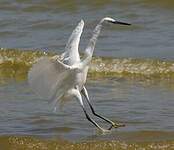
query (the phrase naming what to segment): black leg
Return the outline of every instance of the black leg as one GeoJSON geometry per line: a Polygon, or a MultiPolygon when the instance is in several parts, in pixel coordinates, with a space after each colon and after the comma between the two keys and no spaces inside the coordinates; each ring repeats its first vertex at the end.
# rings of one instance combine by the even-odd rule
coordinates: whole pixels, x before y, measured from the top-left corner
{"type": "Polygon", "coordinates": [[[111,124],[111,127],[107,130],[111,130],[113,126],[114,127],[116,128],[120,127],[124,127],[126,125],[119,123],[115,123],[109,119],[103,116],[102,116],[95,112],[95,111],[91,103],[90,102],[88,94],[86,88],[84,87],[81,92],[82,92],[82,93],[85,97],[87,101],[87,103],[88,103],[93,114],[98,117],[102,119],[111,124]]]}
{"type": "Polygon", "coordinates": [[[81,106],[82,107],[87,119],[97,127],[100,131],[105,132],[110,131],[105,129],[104,129],[101,127],[91,118],[90,117],[87,113],[85,109],[81,95],[79,91],[80,90],[75,89],[71,89],[73,90],[69,91],[69,95],[70,94],[76,97],[79,102],[81,106]]]}

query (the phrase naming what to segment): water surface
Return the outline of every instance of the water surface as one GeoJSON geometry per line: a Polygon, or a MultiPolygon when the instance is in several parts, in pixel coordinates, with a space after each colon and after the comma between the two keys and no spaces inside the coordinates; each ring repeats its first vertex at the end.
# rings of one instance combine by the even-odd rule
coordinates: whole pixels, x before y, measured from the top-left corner
{"type": "MultiPolygon", "coordinates": [[[[19,0],[13,1],[8,0],[0,2],[0,104],[0,146],[5,149],[10,149],[15,147],[17,149],[62,149],[134,149],[138,148],[151,149],[174,149],[174,127],[173,114],[174,103],[173,99],[174,95],[174,55],[173,46],[174,2],[171,0],[162,1],[138,0],[127,1],[129,0],[95,0],[81,1],[77,0],[73,1],[62,0],[36,1],[19,0]],[[89,70],[88,81],[86,85],[90,96],[91,101],[97,112],[104,115],[113,120],[125,123],[126,127],[112,130],[110,134],[102,134],[97,131],[94,126],[87,121],[79,105],[74,99],[56,112],[53,112],[53,108],[48,104],[46,99],[41,99],[37,97],[29,86],[27,80],[27,74],[32,64],[36,62],[39,57],[46,56],[50,57],[63,51],[69,36],[77,24],[81,19],[85,19],[85,26],[80,45],[81,52],[83,52],[91,36],[92,30],[100,19],[106,16],[110,16],[133,24],[129,27],[125,27],[109,25],[105,25],[96,47],[93,60],[89,70]]],[[[106,123],[94,117],[97,122],[104,127],[109,127],[106,123]]],[[[84,103],[91,116],[92,116],[86,103],[84,103]]]]}
{"type": "Polygon", "coordinates": [[[4,48],[38,49],[47,50],[53,50],[57,52],[62,52],[69,36],[81,18],[85,20],[85,27],[81,42],[81,49],[84,49],[91,35],[92,30],[98,21],[105,16],[110,16],[116,19],[132,23],[132,27],[111,26],[107,25],[102,32],[96,48],[95,55],[102,56],[127,57],[173,59],[174,54],[173,51],[173,34],[174,14],[173,9],[174,5],[171,0],[162,1],[136,0],[131,1],[126,0],[122,1],[118,0],[108,1],[102,0],[97,0],[81,1],[77,0],[73,1],[61,0],[30,1],[22,0],[24,1],[19,0],[11,2],[11,0],[0,1],[0,46],[4,48]]]}

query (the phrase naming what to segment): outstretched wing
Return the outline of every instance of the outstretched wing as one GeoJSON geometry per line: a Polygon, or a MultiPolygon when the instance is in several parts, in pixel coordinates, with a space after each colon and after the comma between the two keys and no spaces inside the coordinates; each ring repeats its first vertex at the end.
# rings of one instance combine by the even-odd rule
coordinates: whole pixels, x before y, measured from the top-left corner
{"type": "Polygon", "coordinates": [[[58,61],[56,57],[48,58],[50,57],[42,57],[42,58],[38,60],[36,64],[35,63],[29,72],[28,77],[28,81],[33,91],[37,93],[40,97],[52,100],[59,99],[66,91],[68,87],[69,89],[69,85],[65,82],[70,75],[71,70],[71,66],[66,65],[59,61],[58,61]]]}
{"type": "Polygon", "coordinates": [[[78,49],[81,35],[83,30],[84,25],[84,21],[82,19],[77,26],[73,31],[67,43],[65,48],[65,52],[62,54],[62,58],[68,60],[67,64],[72,65],[75,63],[79,62],[80,60],[78,49]]]}
{"type": "Polygon", "coordinates": [[[97,23],[97,25],[93,31],[92,37],[91,38],[85,50],[85,54],[81,62],[82,69],[83,68],[88,67],[90,62],[91,62],[91,61],[93,54],[93,53],[97,39],[100,33],[102,26],[100,22],[98,25],[97,23]]]}

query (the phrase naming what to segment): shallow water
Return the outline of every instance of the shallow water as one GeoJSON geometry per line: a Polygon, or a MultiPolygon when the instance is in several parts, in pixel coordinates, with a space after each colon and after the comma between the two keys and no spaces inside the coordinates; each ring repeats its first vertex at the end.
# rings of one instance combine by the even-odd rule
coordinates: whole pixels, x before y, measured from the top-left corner
{"type": "MultiPolygon", "coordinates": [[[[0,47],[2,47],[0,53],[0,147],[5,146],[7,150],[12,147],[30,149],[55,149],[61,148],[66,144],[65,149],[132,149],[138,148],[153,149],[174,149],[174,119],[174,99],[174,64],[173,35],[174,14],[173,10],[174,4],[171,0],[161,1],[163,0],[153,1],[148,0],[118,1],[99,0],[93,1],[63,1],[59,0],[41,1],[33,1],[19,0],[13,1],[8,0],[0,2],[0,47]],[[85,21],[85,27],[80,46],[83,51],[91,35],[92,30],[96,24],[103,16],[111,16],[120,20],[132,23],[133,25],[129,27],[106,25],[97,43],[95,51],[95,56],[90,67],[87,86],[91,100],[97,112],[106,116],[115,121],[120,121],[126,124],[126,127],[115,129],[110,133],[106,134],[99,133],[87,120],[76,100],[70,102],[61,109],[57,108],[57,112],[53,112],[53,107],[44,100],[37,97],[27,83],[27,72],[34,62],[41,56],[50,56],[63,51],[66,41],[79,20],[83,18],[85,21]]],[[[94,117],[95,120],[104,127],[109,127],[106,123],[94,117]]]]}
{"type": "MultiPolygon", "coordinates": [[[[173,112],[174,103],[173,98],[174,94],[173,89],[170,88],[170,84],[166,83],[163,84],[158,82],[150,83],[139,81],[121,79],[113,78],[115,79],[90,80],[87,84],[91,100],[96,109],[96,111],[115,121],[120,121],[126,124],[126,127],[112,130],[112,132],[104,134],[97,131],[92,124],[87,121],[77,101],[73,100],[66,105],[62,109],[58,109],[57,112],[53,112],[53,108],[47,103],[47,100],[39,99],[31,90],[26,82],[27,81],[20,82],[12,81],[0,86],[0,99],[1,103],[0,108],[0,132],[1,138],[0,143],[8,148],[12,147],[32,149],[32,146],[38,149],[44,147],[47,149],[55,149],[56,147],[63,148],[66,142],[66,148],[69,149],[73,147],[76,149],[89,149],[92,145],[93,149],[101,148],[106,149],[111,148],[113,149],[118,148],[122,149],[131,148],[159,148],[168,149],[173,148],[174,129],[173,112]],[[70,141],[74,141],[76,143],[71,143],[70,141]]],[[[95,118],[99,124],[105,127],[109,126],[102,121],[95,118]]]]}
{"type": "MultiPolygon", "coordinates": [[[[112,79],[112,80],[104,79],[106,80],[89,81],[87,85],[92,103],[96,107],[96,111],[101,113],[115,121],[120,121],[125,123],[126,127],[113,130],[112,135],[118,136],[118,134],[123,135],[128,132],[143,131],[166,131],[171,132],[174,130],[173,121],[174,112],[173,111],[174,103],[173,99],[174,95],[173,89],[170,89],[164,85],[157,83],[149,85],[140,81],[138,82],[123,80],[112,79]]],[[[73,100],[66,105],[61,110],[58,108],[57,112],[53,112],[53,108],[47,104],[47,100],[39,99],[31,90],[26,82],[17,83],[12,80],[10,83],[0,87],[1,94],[0,98],[1,102],[0,108],[1,112],[0,118],[1,122],[0,124],[1,128],[0,133],[2,135],[37,135],[43,137],[63,137],[71,140],[86,139],[96,134],[95,132],[94,126],[89,123],[86,119],[77,101],[73,100]]],[[[105,123],[98,119],[99,123],[107,127],[105,123]]],[[[165,136],[164,139],[169,137],[165,136]]]]}

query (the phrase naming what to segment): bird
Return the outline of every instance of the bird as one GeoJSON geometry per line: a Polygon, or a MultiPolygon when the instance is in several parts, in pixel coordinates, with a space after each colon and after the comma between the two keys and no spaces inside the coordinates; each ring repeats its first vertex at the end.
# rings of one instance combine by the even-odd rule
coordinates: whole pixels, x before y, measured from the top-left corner
{"type": "Polygon", "coordinates": [[[40,96],[40,97],[48,99],[56,108],[57,103],[69,100],[73,98],[77,100],[79,103],[88,121],[90,121],[99,131],[104,132],[109,132],[112,128],[116,128],[126,126],[121,123],[116,123],[109,119],[103,116],[98,114],[94,109],[89,98],[88,92],[85,85],[87,79],[87,75],[90,63],[92,59],[93,54],[97,39],[103,26],[104,22],[108,23],[124,25],[131,25],[131,24],[119,21],[116,20],[110,17],[104,17],[98,23],[93,31],[92,36],[89,41],[85,50],[83,58],[80,57],[79,50],[79,44],[81,36],[84,26],[84,22],[82,19],[78,24],[71,34],[65,47],[65,51],[61,55],[57,55],[50,57],[42,57],[33,65],[29,71],[28,76],[28,82],[32,90],[40,96]],[[110,128],[106,129],[102,127],[93,119],[91,117],[87,112],[85,107],[82,94],[86,100],[93,114],[103,120],[110,124],[110,128]]]}

